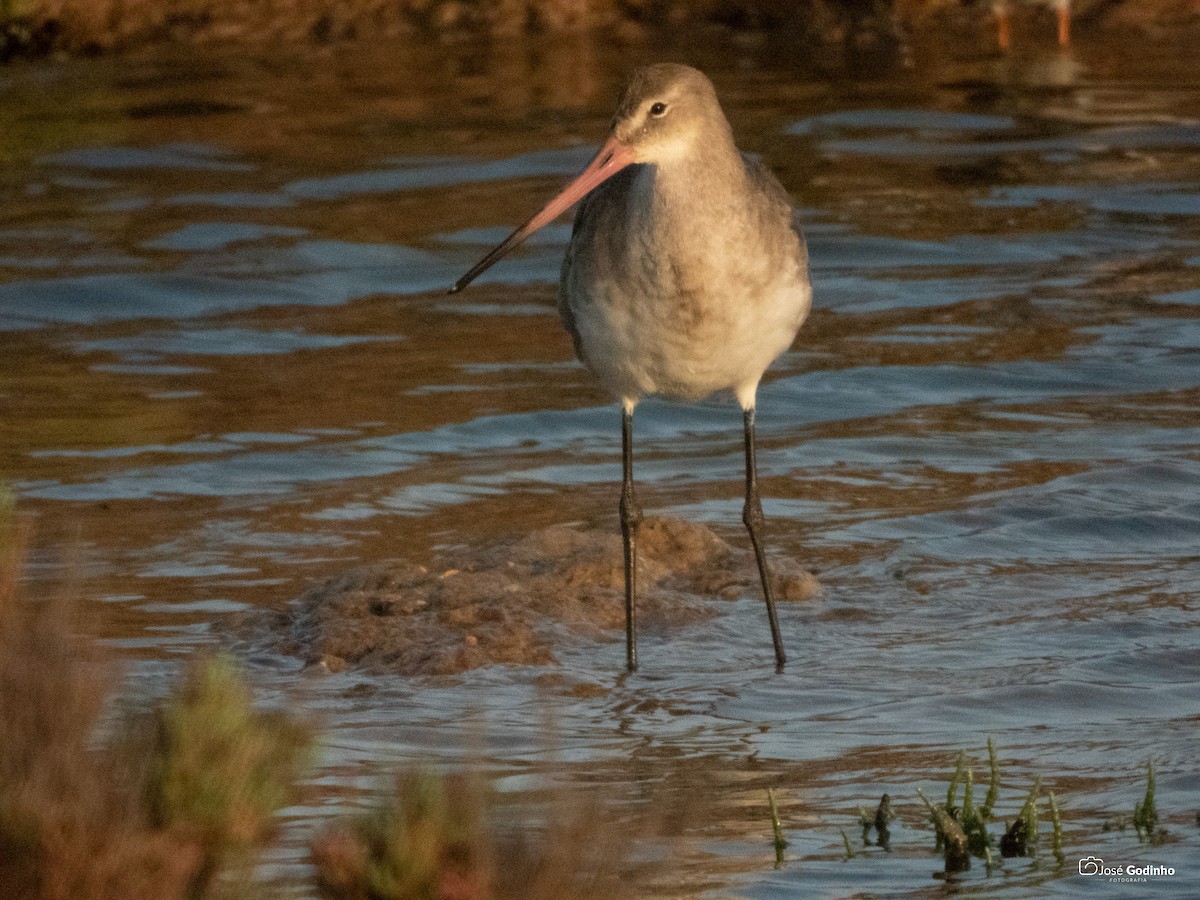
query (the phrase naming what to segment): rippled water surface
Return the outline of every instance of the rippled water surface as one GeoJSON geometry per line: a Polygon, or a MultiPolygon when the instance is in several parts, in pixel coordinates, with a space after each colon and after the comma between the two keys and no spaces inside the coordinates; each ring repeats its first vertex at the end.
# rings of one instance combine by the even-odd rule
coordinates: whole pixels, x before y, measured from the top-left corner
{"type": "MultiPolygon", "coordinates": [[[[780,610],[792,665],[776,676],[760,598],[721,604],[716,619],[642,636],[643,672],[625,677],[620,641],[565,641],[553,667],[485,667],[448,679],[416,680],[354,672],[322,677],[283,654],[249,654],[256,686],[322,718],[327,742],[317,780],[329,803],[290,811],[292,840],[274,862],[279,883],[298,889],[305,832],[391,764],[429,758],[449,765],[472,755],[518,803],[548,781],[590,785],[615,809],[691,803],[662,838],[667,864],[647,893],[677,896],[892,896],[948,893],[915,790],[942,791],[955,752],[995,739],[1007,768],[999,815],[1012,817],[1036,774],[1064,807],[1068,868],[1020,860],[962,876],[960,889],[1009,896],[1075,895],[1077,856],[1174,866],[1178,875],[1136,885],[1137,896],[1200,893],[1200,628],[1200,59],[1192,49],[1082,47],[1071,56],[953,57],[942,47],[919,51],[914,68],[873,80],[812,73],[764,44],[676,52],[712,74],[742,147],[765,158],[804,209],[814,270],[815,311],[793,348],[769,374],[759,396],[760,466],[772,550],[819,573],[823,594],[780,610]],[[1102,825],[1140,800],[1148,758],[1155,759],[1166,843],[1152,847],[1102,825]],[[846,857],[841,828],[858,844],[857,811],[888,791],[900,814],[891,852],[846,857]],[[779,794],[791,861],[774,869],[764,788],[779,794]]],[[[204,55],[51,64],[0,71],[0,473],[39,522],[33,577],[51,583],[74,558],[89,599],[89,628],[127,656],[134,689],[151,695],[185,655],[227,639],[231,622],[368,561],[423,560],[562,522],[616,530],[620,414],[575,361],[555,310],[557,269],[570,227],[561,223],[453,299],[443,289],[586,162],[606,126],[617,87],[642,52],[563,47],[338,53],[254,60],[204,55]]],[[[735,544],[741,534],[740,416],[721,400],[688,407],[648,402],[638,408],[637,472],[646,509],[704,522],[735,544]]]]}

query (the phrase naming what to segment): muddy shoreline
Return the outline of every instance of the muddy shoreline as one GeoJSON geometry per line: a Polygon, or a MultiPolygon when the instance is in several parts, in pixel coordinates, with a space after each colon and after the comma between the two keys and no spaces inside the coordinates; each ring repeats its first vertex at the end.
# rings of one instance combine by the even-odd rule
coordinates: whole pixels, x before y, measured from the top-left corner
{"type": "MultiPolygon", "coordinates": [[[[373,0],[294,0],[266,5],[227,0],[211,3],[186,0],[158,3],[131,3],[115,0],[6,0],[0,7],[0,62],[58,55],[95,55],[161,46],[230,45],[250,48],[281,44],[319,48],[362,40],[392,42],[398,54],[417,44],[540,35],[584,34],[598,43],[634,44],[689,30],[738,38],[763,33],[783,38],[796,49],[834,47],[851,52],[903,55],[904,44],[922,35],[937,35],[990,47],[995,41],[987,4],[941,0],[875,0],[806,0],[794,5],[774,0],[404,0],[390,5],[373,0]]],[[[1073,16],[1076,40],[1101,32],[1159,41],[1188,41],[1200,36],[1200,0],[1092,0],[1074,5],[1073,16]]],[[[1014,13],[1014,28],[1029,41],[1053,42],[1049,8],[1025,3],[1014,13]]]]}
{"type": "MultiPolygon", "coordinates": [[[[400,561],[353,571],[311,589],[285,609],[247,623],[243,635],[269,649],[304,659],[308,666],[332,673],[350,668],[407,675],[451,675],[490,664],[551,665],[557,662],[555,647],[566,642],[620,640],[624,632],[624,576],[621,538],[608,530],[583,530],[562,524],[483,545],[445,551],[429,566],[400,561]]],[[[647,518],[639,535],[639,614],[646,633],[676,631],[719,614],[719,603],[755,595],[760,588],[753,554],[729,544],[707,527],[672,517],[647,518]]],[[[786,603],[812,600],[821,590],[817,579],[792,559],[776,556],[770,559],[777,597],[786,603]]],[[[763,613],[763,648],[770,645],[763,613]]]]}

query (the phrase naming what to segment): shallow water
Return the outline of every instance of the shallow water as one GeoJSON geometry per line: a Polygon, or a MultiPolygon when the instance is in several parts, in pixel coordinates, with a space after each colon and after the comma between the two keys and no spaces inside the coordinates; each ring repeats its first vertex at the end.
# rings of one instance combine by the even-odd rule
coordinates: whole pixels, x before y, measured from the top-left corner
{"type": "MultiPolygon", "coordinates": [[[[484,667],[450,679],[409,679],[353,671],[322,677],[293,658],[239,644],[265,697],[319,714],[327,734],[315,805],[289,811],[289,843],[272,859],[271,876],[298,893],[305,830],[360,795],[381,767],[416,759],[481,765],[518,804],[549,783],[590,786],[616,811],[689,804],[662,841],[670,863],[645,892],[673,896],[1073,895],[1075,858],[1172,865],[1179,874],[1108,891],[1179,897],[1200,890],[1200,764],[1195,749],[1200,700],[1200,65],[1194,48],[1081,46],[1066,57],[1035,49],[1006,60],[919,46],[914,68],[872,79],[814,69],[742,40],[675,52],[713,75],[742,146],[769,162],[805,212],[816,286],[813,317],[759,392],[760,467],[772,552],[818,572],[823,595],[780,610],[791,666],[775,675],[761,599],[751,594],[677,633],[644,633],[640,674],[624,676],[620,640],[565,642],[553,667],[484,667]],[[944,883],[915,790],[941,791],[960,748],[981,768],[989,735],[1006,765],[1000,815],[1013,816],[1036,774],[1064,808],[1067,868],[1020,860],[944,883]],[[1166,844],[1152,847],[1101,825],[1140,800],[1147,758],[1155,759],[1166,844]],[[875,849],[846,862],[842,836],[887,791],[900,814],[889,856],[875,849]],[[765,788],[779,794],[791,861],[774,870],[765,788]]],[[[90,599],[88,627],[130,660],[132,690],[151,696],[188,653],[227,640],[230,624],[363,563],[402,558],[420,563],[555,524],[615,530],[620,414],[573,360],[554,308],[556,271],[570,228],[557,225],[453,299],[443,289],[586,162],[607,121],[617,84],[645,52],[563,44],[553,48],[431,48],[398,55],[359,50],[253,60],[209,54],[36,65],[0,70],[0,417],[0,474],[39,521],[33,577],[51,583],[74,566],[90,599]]],[[[636,470],[646,508],[704,523],[741,543],[740,417],[730,403],[646,404],[638,408],[636,470]]]]}

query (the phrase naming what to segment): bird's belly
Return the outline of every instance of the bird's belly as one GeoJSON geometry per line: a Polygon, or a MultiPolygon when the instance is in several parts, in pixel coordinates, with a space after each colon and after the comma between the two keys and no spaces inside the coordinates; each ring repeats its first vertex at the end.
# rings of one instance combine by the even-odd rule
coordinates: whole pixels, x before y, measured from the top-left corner
{"type": "Polygon", "coordinates": [[[734,390],[757,383],[765,369],[789,347],[808,310],[811,294],[807,280],[782,278],[752,296],[741,285],[714,283],[701,290],[683,292],[657,289],[643,290],[615,282],[592,283],[585,291],[575,290],[569,295],[570,318],[580,359],[605,387],[618,398],[634,400],[653,394],[677,400],[697,400],[723,390],[734,390]]]}

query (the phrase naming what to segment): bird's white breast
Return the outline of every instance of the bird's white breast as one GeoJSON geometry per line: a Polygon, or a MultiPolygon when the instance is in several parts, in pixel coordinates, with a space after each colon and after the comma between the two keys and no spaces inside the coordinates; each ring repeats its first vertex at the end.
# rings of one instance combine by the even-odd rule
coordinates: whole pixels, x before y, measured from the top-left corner
{"type": "Polygon", "coordinates": [[[755,207],[706,205],[704,196],[680,200],[667,194],[671,210],[664,215],[661,183],[655,193],[655,169],[645,166],[614,187],[614,193],[582,212],[563,272],[561,304],[583,362],[616,397],[634,401],[649,393],[690,401],[724,390],[752,394],[765,368],[790,346],[810,307],[811,294],[801,238],[791,227],[790,208],[764,201],[755,207]]]}

